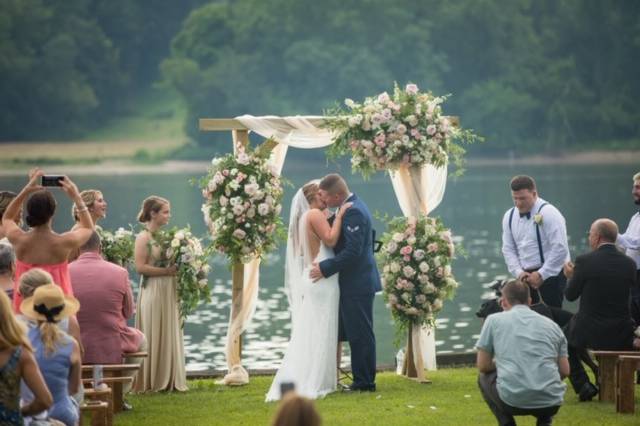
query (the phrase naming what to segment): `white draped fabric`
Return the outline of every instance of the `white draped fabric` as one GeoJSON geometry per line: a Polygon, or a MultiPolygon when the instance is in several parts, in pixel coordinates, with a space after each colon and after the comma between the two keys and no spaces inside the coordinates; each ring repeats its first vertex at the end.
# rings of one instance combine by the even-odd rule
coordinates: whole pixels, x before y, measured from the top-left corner
{"type": "MultiPolygon", "coordinates": [[[[272,152],[270,163],[280,173],[284,164],[288,147],[307,149],[321,148],[333,144],[336,134],[329,130],[317,127],[311,121],[320,121],[323,116],[294,116],[288,117],[243,115],[234,118],[251,131],[267,138],[273,138],[279,143],[272,152]]],[[[404,216],[415,215],[419,212],[427,213],[437,207],[443,197],[446,181],[446,167],[437,169],[429,166],[420,170],[417,177],[408,170],[400,170],[391,175],[392,184],[404,216]]],[[[221,381],[226,384],[239,384],[248,382],[248,375],[242,366],[238,354],[232,353],[232,343],[250,324],[256,307],[259,284],[259,260],[255,260],[244,266],[243,306],[238,314],[234,316],[235,320],[230,320],[226,345],[227,362],[230,373],[221,381]]],[[[426,369],[435,369],[435,342],[434,331],[426,328],[418,328],[414,334],[414,358],[421,361],[426,369]]]]}

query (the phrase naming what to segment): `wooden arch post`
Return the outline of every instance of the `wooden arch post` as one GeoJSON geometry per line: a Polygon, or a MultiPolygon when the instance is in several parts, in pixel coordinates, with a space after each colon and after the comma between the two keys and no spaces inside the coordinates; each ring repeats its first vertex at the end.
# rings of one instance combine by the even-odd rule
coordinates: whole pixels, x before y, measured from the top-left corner
{"type": "MultiPolygon", "coordinates": [[[[201,118],[199,121],[199,130],[204,132],[219,131],[231,131],[232,133],[235,154],[239,146],[247,146],[249,142],[249,129],[239,121],[235,119],[223,118],[201,118]]],[[[238,262],[232,265],[232,290],[231,321],[233,322],[241,311],[244,303],[243,297],[244,285],[244,264],[238,262]]],[[[412,351],[414,342],[412,342],[411,330],[409,330],[403,372],[408,377],[418,377],[412,351]]],[[[232,345],[231,352],[238,355],[238,359],[241,359],[242,349],[242,343],[241,334],[230,344],[232,345]]],[[[327,117],[309,116],[305,118],[312,124],[321,127],[327,117]]],[[[453,126],[459,126],[459,117],[450,116],[449,119],[453,126]]],[[[283,118],[270,117],[271,120],[277,122],[281,120],[284,125],[287,121],[283,118]]]]}

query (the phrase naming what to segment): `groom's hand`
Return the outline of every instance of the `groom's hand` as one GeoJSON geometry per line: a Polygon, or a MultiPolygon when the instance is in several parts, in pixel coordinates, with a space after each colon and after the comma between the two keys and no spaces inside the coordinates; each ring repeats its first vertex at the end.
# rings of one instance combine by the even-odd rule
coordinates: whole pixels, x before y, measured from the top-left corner
{"type": "Polygon", "coordinates": [[[316,282],[324,277],[321,271],[317,262],[313,262],[315,263],[312,263],[312,268],[310,271],[310,277],[314,283],[315,282],[316,282]]]}

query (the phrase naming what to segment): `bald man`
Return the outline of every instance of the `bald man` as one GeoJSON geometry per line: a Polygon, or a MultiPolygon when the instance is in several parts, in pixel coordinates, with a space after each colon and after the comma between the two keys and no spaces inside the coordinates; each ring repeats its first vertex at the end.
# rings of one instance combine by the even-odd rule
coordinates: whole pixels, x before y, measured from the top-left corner
{"type": "Polygon", "coordinates": [[[565,295],[568,302],[580,298],[579,309],[566,328],[571,366],[570,380],[581,401],[590,401],[599,391],[589,380],[577,356],[572,356],[572,351],[583,349],[606,350],[632,350],[639,342],[634,340],[634,323],[631,317],[629,305],[631,288],[636,285],[636,266],[634,261],[616,248],[615,243],[618,233],[618,226],[611,219],[597,219],[591,226],[589,233],[589,242],[592,252],[577,257],[574,266],[570,261],[565,265],[564,272],[569,280],[565,295]]]}

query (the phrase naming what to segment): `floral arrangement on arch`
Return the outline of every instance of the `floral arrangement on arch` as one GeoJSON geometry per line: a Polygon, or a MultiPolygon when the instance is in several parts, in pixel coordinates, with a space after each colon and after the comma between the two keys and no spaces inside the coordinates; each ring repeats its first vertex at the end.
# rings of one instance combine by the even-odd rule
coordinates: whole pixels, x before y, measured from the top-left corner
{"type": "Polygon", "coordinates": [[[213,160],[209,172],[201,181],[202,192],[206,200],[202,207],[205,222],[210,230],[213,247],[227,256],[234,263],[248,263],[251,259],[263,256],[275,248],[278,240],[286,234],[281,217],[283,190],[281,180],[277,171],[268,165],[268,160],[270,153],[269,145],[266,141],[262,146],[254,150],[242,146],[238,147],[237,155],[230,154],[213,160]]]}
{"type": "Polygon", "coordinates": [[[383,267],[382,276],[384,296],[399,329],[403,330],[413,324],[433,324],[435,315],[442,309],[444,299],[453,297],[458,284],[452,274],[451,265],[455,250],[450,230],[445,227],[440,219],[422,215],[418,217],[396,217],[389,222],[387,231],[382,237],[383,246],[378,256],[378,261],[383,267]]]}
{"type": "Polygon", "coordinates": [[[179,302],[179,312],[184,324],[185,318],[194,311],[200,302],[212,302],[207,278],[211,268],[208,263],[208,250],[204,249],[201,240],[193,235],[189,227],[181,228],[174,227],[170,229],[162,229],[153,233],[150,248],[155,245],[159,246],[161,253],[160,260],[156,266],[168,267],[175,264],[177,268],[177,294],[179,302]]]}
{"type": "Polygon", "coordinates": [[[101,250],[103,258],[108,261],[117,264],[121,266],[126,267],[133,262],[135,238],[134,234],[132,230],[121,227],[114,232],[109,231],[99,226],[96,226],[96,230],[100,237],[101,241],[101,250]]]}
{"type": "Polygon", "coordinates": [[[417,167],[429,164],[439,167],[444,166],[450,161],[457,166],[458,173],[462,172],[464,148],[453,141],[458,140],[469,143],[482,139],[469,130],[464,130],[454,125],[449,118],[442,114],[442,105],[449,96],[435,96],[429,92],[420,92],[416,84],[408,84],[402,90],[395,83],[393,95],[384,92],[374,97],[367,97],[362,104],[349,99],[345,100],[346,109],[338,108],[328,111],[327,126],[339,134],[326,153],[331,158],[351,154],[352,170],[360,172],[365,178],[379,170],[393,170],[402,166],[417,167]]]}

